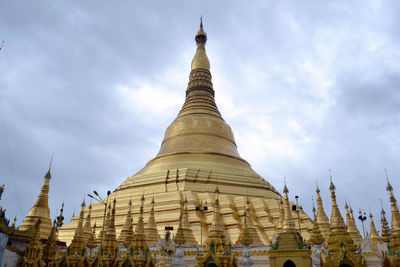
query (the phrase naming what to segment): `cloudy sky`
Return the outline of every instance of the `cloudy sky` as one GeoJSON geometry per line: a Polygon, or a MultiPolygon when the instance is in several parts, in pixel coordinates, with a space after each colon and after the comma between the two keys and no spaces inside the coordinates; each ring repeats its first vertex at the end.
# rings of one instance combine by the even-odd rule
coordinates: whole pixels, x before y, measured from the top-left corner
{"type": "Polygon", "coordinates": [[[330,214],[329,181],[329,167],[332,172],[341,209],[346,198],[356,210],[373,211],[378,224],[381,197],[388,212],[389,207],[384,169],[387,168],[396,196],[400,198],[400,19],[400,1],[255,1],[203,1],[95,1],[5,1],[0,6],[0,39],[5,42],[0,54],[0,181],[7,186],[0,204],[7,209],[7,217],[17,216],[20,223],[36,199],[51,157],[54,151],[50,197],[51,216],[55,217],[60,204],[65,201],[67,223],[74,210],[78,211],[83,195],[97,189],[100,193],[115,188],[127,178],[139,170],[157,153],[165,130],[175,117],[183,103],[190,70],[190,63],[195,51],[194,34],[198,31],[200,13],[204,16],[205,29],[208,34],[207,52],[210,59],[217,105],[234,132],[240,153],[256,171],[281,191],[285,175],[291,196],[298,195],[306,211],[310,214],[317,179],[327,210],[330,214]]]}

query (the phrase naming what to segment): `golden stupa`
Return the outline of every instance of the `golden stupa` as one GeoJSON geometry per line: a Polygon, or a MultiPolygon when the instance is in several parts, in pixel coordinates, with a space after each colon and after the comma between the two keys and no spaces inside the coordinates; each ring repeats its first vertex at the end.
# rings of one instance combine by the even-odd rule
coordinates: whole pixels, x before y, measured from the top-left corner
{"type": "MultiPolygon", "coordinates": [[[[205,242],[213,219],[215,192],[218,187],[221,217],[226,232],[233,244],[237,242],[242,228],[245,215],[254,243],[269,244],[272,237],[280,231],[280,203],[282,198],[275,188],[253,170],[248,162],[240,157],[232,131],[219,112],[214,99],[214,93],[210,70],[210,65],[205,48],[207,37],[202,24],[195,37],[197,49],[191,64],[191,70],[184,104],[176,118],[167,129],[158,154],[147,163],[145,167],[122,183],[106,200],[110,204],[116,199],[115,222],[117,237],[124,226],[132,200],[131,211],[134,223],[138,219],[142,196],[144,194],[144,219],[146,232],[153,231],[163,236],[165,226],[174,226],[173,236],[178,228],[182,207],[185,206],[190,226],[197,243],[205,242]],[[203,206],[207,206],[208,210],[204,211],[203,206]],[[154,204],[151,203],[154,196],[154,204]]],[[[296,228],[307,241],[313,225],[310,218],[301,210],[292,212],[296,228]]],[[[96,233],[101,233],[104,215],[104,203],[96,202],[91,207],[91,222],[96,225],[96,233]]],[[[78,224],[79,216],[75,216],[70,223],[60,228],[59,239],[70,243],[78,224]]]]}
{"type": "Polygon", "coordinates": [[[51,232],[52,226],[52,222],[50,218],[50,211],[48,203],[48,196],[50,184],[51,176],[51,162],[49,169],[44,177],[44,181],[42,185],[41,190],[37,199],[37,200],[23,221],[17,228],[21,231],[27,231],[32,230],[36,227],[38,219],[40,220],[40,232],[39,237],[43,239],[47,239],[51,232]]]}

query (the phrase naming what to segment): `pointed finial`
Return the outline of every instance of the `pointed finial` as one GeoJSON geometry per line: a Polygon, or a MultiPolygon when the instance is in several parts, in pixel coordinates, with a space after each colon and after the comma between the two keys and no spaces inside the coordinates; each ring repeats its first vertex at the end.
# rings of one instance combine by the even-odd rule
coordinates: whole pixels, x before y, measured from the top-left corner
{"type": "Polygon", "coordinates": [[[381,214],[384,215],[385,213],[383,206],[383,203],[381,198],[380,197],[381,210],[381,214]]]}
{"type": "Polygon", "coordinates": [[[196,34],[195,39],[197,47],[196,52],[191,64],[191,70],[200,69],[210,70],[210,63],[207,56],[205,48],[205,45],[207,41],[207,35],[204,30],[203,27],[203,22],[201,17],[200,24],[200,28],[196,34]]]}
{"type": "Polygon", "coordinates": [[[330,177],[330,187],[329,188],[331,192],[334,191],[335,191],[335,186],[332,179],[331,169],[329,169],[330,177]]]}
{"type": "Polygon", "coordinates": [[[51,170],[53,159],[54,153],[53,151],[51,158],[48,171],[47,172],[44,177],[46,179],[51,179],[51,170]]]}
{"type": "Polygon", "coordinates": [[[284,186],[283,193],[285,193],[285,194],[289,193],[289,191],[286,185],[286,177],[284,177],[284,186]]]}
{"type": "Polygon", "coordinates": [[[195,37],[196,44],[197,43],[201,43],[205,44],[207,40],[207,35],[204,31],[203,26],[203,20],[201,15],[200,22],[200,28],[195,37]]]}
{"type": "Polygon", "coordinates": [[[141,199],[140,212],[140,216],[142,216],[144,211],[144,202],[145,200],[144,195],[143,193],[141,199]]]}
{"type": "Polygon", "coordinates": [[[320,192],[320,190],[318,185],[318,181],[316,178],[315,182],[316,180],[316,193],[319,194],[320,192]]]}
{"type": "Polygon", "coordinates": [[[50,160],[49,171],[51,169],[54,155],[54,152],[52,152],[51,161],[50,160]]]}
{"type": "Polygon", "coordinates": [[[390,192],[391,191],[393,191],[393,188],[390,183],[388,177],[387,170],[385,167],[385,172],[387,183],[387,185],[386,190],[390,192]]]}
{"type": "Polygon", "coordinates": [[[82,208],[86,207],[85,198],[84,198],[82,203],[81,206],[82,208]]]}
{"type": "Polygon", "coordinates": [[[144,194],[142,194],[141,201],[140,212],[140,216],[144,215],[143,214],[144,208],[144,200],[145,202],[144,194]]]}
{"type": "Polygon", "coordinates": [[[335,190],[335,186],[331,180],[330,185],[330,187],[329,187],[332,193],[333,190],[334,192],[335,190]]]}
{"type": "Polygon", "coordinates": [[[313,209],[312,209],[314,216],[314,220],[316,220],[316,210],[314,200],[312,195],[312,199],[313,209]]]}

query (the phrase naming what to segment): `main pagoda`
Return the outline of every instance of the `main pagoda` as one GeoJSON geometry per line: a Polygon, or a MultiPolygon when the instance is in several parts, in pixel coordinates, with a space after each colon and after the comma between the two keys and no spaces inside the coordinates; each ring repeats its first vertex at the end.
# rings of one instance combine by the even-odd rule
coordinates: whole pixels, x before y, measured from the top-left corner
{"type": "MultiPolygon", "coordinates": [[[[154,233],[146,235],[148,243],[155,239],[153,235],[163,235],[166,226],[174,226],[173,235],[178,227],[183,205],[186,207],[187,224],[198,243],[206,240],[213,219],[214,203],[216,188],[220,192],[219,197],[221,216],[225,231],[233,243],[236,243],[243,225],[243,216],[246,216],[247,224],[255,244],[269,244],[271,237],[280,231],[280,203],[282,198],[275,188],[253,170],[248,162],[240,157],[231,128],[224,120],[216,105],[209,60],[205,48],[207,37],[202,24],[195,37],[197,48],[191,64],[191,70],[184,103],[176,118],[166,130],[160,149],[157,155],[147,163],[145,167],[122,183],[105,201],[109,203],[116,200],[115,226],[118,234],[124,226],[128,210],[132,209],[132,216],[137,219],[143,194],[146,200],[144,204],[144,212],[145,228],[154,233]]],[[[307,240],[312,227],[312,221],[302,210],[292,211],[296,224],[296,228],[307,240]]],[[[97,202],[91,206],[91,221],[97,226],[96,233],[102,233],[105,203],[97,202]]],[[[62,227],[59,236],[60,240],[71,242],[79,220],[78,216],[73,218],[70,224],[62,227]]]]}

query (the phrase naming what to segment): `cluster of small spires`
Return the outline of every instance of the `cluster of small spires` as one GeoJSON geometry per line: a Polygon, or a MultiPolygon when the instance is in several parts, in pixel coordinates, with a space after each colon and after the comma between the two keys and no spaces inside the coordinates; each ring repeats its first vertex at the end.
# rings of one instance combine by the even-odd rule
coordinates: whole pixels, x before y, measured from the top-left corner
{"type": "MultiPolygon", "coordinates": [[[[145,228],[143,215],[144,195],[142,195],[139,215],[135,230],[133,230],[132,201],[130,200],[125,222],[118,238],[116,233],[115,222],[115,216],[117,201],[115,197],[106,207],[107,211],[104,226],[100,233],[96,238],[96,223],[92,227],[91,218],[91,204],[88,208],[88,212],[85,218],[86,201],[82,202],[76,230],[72,241],[67,250],[67,255],[78,255],[85,254],[85,250],[100,247],[102,255],[116,255],[118,250],[121,245],[132,250],[132,255],[138,257],[149,252],[148,244],[154,244],[158,242],[159,238],[154,212],[154,197],[151,202],[151,208],[148,222],[145,228]]],[[[316,188],[316,195],[317,210],[313,204],[314,224],[308,241],[310,245],[324,244],[332,254],[341,250],[340,244],[345,244],[350,253],[355,253],[363,239],[356,225],[352,208],[345,202],[346,224],[337,205],[334,182],[331,180],[329,188],[332,202],[332,211],[330,221],[324,210],[319,187],[316,188]]],[[[369,238],[374,249],[378,249],[378,243],[385,243],[395,254],[400,252],[400,215],[396,199],[394,195],[392,186],[388,180],[386,188],[389,194],[392,218],[390,228],[383,206],[381,212],[381,236],[376,229],[372,214],[370,212],[370,233],[369,238]]],[[[213,223],[206,242],[204,255],[213,251],[218,251],[221,255],[225,255],[227,250],[231,245],[230,240],[225,231],[221,216],[218,196],[220,192],[217,186],[213,223]]],[[[280,216],[277,235],[278,241],[286,235],[292,235],[297,244],[305,243],[301,235],[296,231],[288,195],[289,191],[285,183],[283,191],[284,195],[279,204],[280,216]]],[[[243,217],[243,223],[237,243],[248,246],[254,243],[261,243],[251,217],[250,202],[247,198],[245,211],[243,217]]],[[[188,215],[187,198],[184,199],[179,220],[179,225],[174,240],[176,244],[181,245],[186,243],[195,244],[196,242],[190,226],[188,215]]],[[[63,213],[64,205],[63,203],[58,217],[53,221],[46,246],[42,249],[43,257],[54,258],[57,253],[58,230],[63,224],[63,213]]],[[[23,222],[29,221],[34,214],[43,207],[47,207],[49,186],[49,181],[51,177],[50,167],[44,178],[44,182],[37,200],[30,213],[23,222]]],[[[41,244],[39,240],[43,239],[43,230],[47,231],[47,227],[43,227],[43,219],[38,219],[35,224],[35,231],[31,242],[26,251],[27,256],[37,252],[41,244]]],[[[281,249],[286,247],[281,243],[281,249]]],[[[226,257],[227,262],[231,259],[226,257]]]]}
{"type": "MultiPolygon", "coordinates": [[[[147,244],[155,244],[159,239],[154,213],[154,197],[151,202],[151,208],[147,226],[145,228],[143,215],[144,195],[142,195],[139,215],[135,230],[133,232],[132,203],[130,199],[126,219],[118,238],[116,233],[115,222],[115,215],[117,200],[115,199],[106,206],[107,212],[104,227],[96,238],[96,225],[91,225],[91,204],[88,208],[88,212],[85,219],[85,201],[82,202],[76,230],[72,241],[67,252],[72,255],[80,255],[85,248],[101,247],[103,255],[110,255],[115,254],[119,244],[130,247],[140,255],[144,254],[148,248],[147,244]]],[[[319,187],[316,188],[317,200],[317,210],[313,204],[314,224],[309,241],[310,245],[325,244],[329,251],[334,252],[339,250],[338,242],[347,246],[350,251],[355,252],[363,239],[356,225],[352,208],[345,202],[346,224],[341,214],[336,199],[335,186],[332,180],[329,187],[332,203],[332,212],[329,220],[324,210],[319,187]]],[[[370,212],[370,239],[374,248],[377,249],[379,241],[385,243],[394,251],[400,251],[400,216],[396,198],[394,197],[392,185],[388,181],[386,189],[389,194],[392,217],[390,228],[383,207],[381,211],[381,236],[376,229],[372,214],[370,212]]],[[[216,190],[215,208],[213,222],[205,248],[211,245],[211,241],[214,247],[221,252],[231,245],[228,241],[220,213],[218,196],[219,192],[218,186],[216,190]]],[[[304,242],[300,234],[296,232],[295,225],[288,196],[289,191],[285,183],[283,191],[284,197],[280,201],[280,219],[278,226],[277,236],[296,233],[295,237],[298,243],[304,242]]],[[[243,216],[244,222],[237,242],[247,246],[253,243],[261,243],[255,227],[251,218],[250,203],[247,197],[245,212],[243,216]]],[[[187,243],[197,243],[191,230],[188,215],[187,198],[185,198],[181,211],[178,229],[174,240],[176,244],[181,245],[187,243]]],[[[53,256],[57,247],[54,242],[58,240],[57,234],[64,221],[63,213],[64,203],[59,215],[53,222],[46,247],[42,252],[49,257],[53,256]]],[[[37,200],[26,220],[30,218],[32,211],[42,207],[47,207],[49,184],[51,173],[49,169],[45,176],[44,182],[37,200]]],[[[41,218],[35,222],[35,231],[31,244],[28,249],[32,254],[42,238],[42,230],[48,230],[42,227],[43,222],[41,218]]]]}
{"type": "MultiPolygon", "coordinates": [[[[129,207],[124,226],[117,239],[115,224],[115,215],[117,200],[114,198],[111,205],[106,206],[107,212],[105,219],[103,230],[96,239],[95,226],[91,227],[91,204],[88,208],[88,212],[85,219],[85,210],[86,204],[83,200],[77,226],[71,243],[66,249],[64,254],[60,255],[59,251],[58,236],[58,229],[62,226],[63,216],[63,205],[60,211],[60,215],[54,220],[51,232],[47,240],[45,247],[42,246],[43,240],[40,229],[41,221],[40,219],[36,222],[32,239],[25,251],[23,262],[28,263],[45,261],[55,264],[60,264],[65,261],[71,264],[78,263],[87,260],[100,260],[106,266],[112,266],[116,262],[123,262],[127,257],[133,262],[140,262],[146,264],[151,261],[154,261],[154,257],[149,257],[150,250],[148,244],[154,241],[154,235],[157,235],[157,243],[159,240],[154,215],[154,197],[151,201],[152,207],[150,215],[148,227],[145,227],[143,215],[143,210],[145,199],[143,194],[141,198],[140,212],[135,229],[133,232],[132,215],[132,200],[129,201],[129,207]],[[94,248],[96,253],[92,254],[94,248]]],[[[201,262],[212,254],[229,265],[234,262],[234,256],[231,250],[231,244],[230,239],[227,235],[225,229],[221,216],[219,201],[219,191],[217,187],[216,192],[216,198],[214,204],[214,216],[212,225],[202,253],[197,256],[199,262],[201,262]]],[[[174,243],[180,246],[189,242],[195,242],[188,218],[187,200],[185,199],[181,214],[179,220],[179,225],[174,239],[174,243]]],[[[246,246],[252,245],[253,241],[247,225],[245,211],[244,218],[244,224],[240,235],[239,242],[246,246]]]]}

